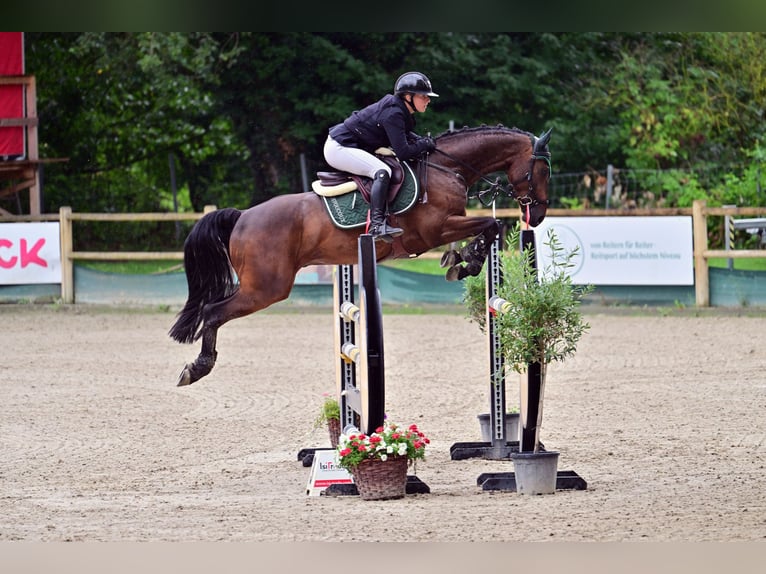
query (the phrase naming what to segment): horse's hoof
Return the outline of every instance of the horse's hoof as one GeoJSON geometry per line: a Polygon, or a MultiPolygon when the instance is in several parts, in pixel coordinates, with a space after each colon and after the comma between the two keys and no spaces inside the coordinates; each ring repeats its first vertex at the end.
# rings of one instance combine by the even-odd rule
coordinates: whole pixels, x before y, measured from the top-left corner
{"type": "Polygon", "coordinates": [[[453,266],[448,269],[445,276],[446,280],[451,282],[456,281],[460,279],[460,270],[463,268],[459,266],[453,266]]]}
{"type": "Polygon", "coordinates": [[[190,370],[189,365],[186,365],[180,374],[178,379],[177,386],[186,386],[192,384],[192,379],[190,370]]]}
{"type": "Polygon", "coordinates": [[[451,267],[460,262],[457,259],[459,254],[455,250],[445,251],[440,260],[440,265],[442,268],[451,267]]]}

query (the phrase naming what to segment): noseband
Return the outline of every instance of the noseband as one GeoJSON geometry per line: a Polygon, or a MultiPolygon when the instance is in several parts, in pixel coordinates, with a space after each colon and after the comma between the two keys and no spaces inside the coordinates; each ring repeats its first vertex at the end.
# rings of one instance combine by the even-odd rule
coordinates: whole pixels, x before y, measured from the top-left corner
{"type": "MultiPolygon", "coordinates": [[[[539,205],[549,206],[550,200],[540,200],[535,197],[535,190],[532,178],[534,163],[539,160],[546,161],[549,169],[549,178],[552,171],[551,162],[551,152],[536,150],[536,139],[532,136],[530,140],[533,146],[533,152],[529,162],[529,167],[523,178],[514,182],[510,182],[506,185],[502,184],[499,177],[492,181],[471,166],[437,148],[435,151],[449,158],[474,172],[482,180],[489,185],[489,188],[479,191],[467,197],[472,198],[477,198],[484,207],[490,206],[500,194],[516,200],[520,206],[529,208],[539,205]],[[517,191],[516,186],[524,183],[527,182],[526,194],[522,195],[517,191]]],[[[428,163],[433,167],[444,170],[444,167],[428,163]]]]}
{"type": "MultiPolygon", "coordinates": [[[[552,170],[551,163],[551,156],[550,152],[533,153],[529,161],[529,167],[523,179],[516,182],[511,182],[506,186],[501,186],[497,178],[493,185],[497,185],[498,188],[494,193],[489,203],[484,203],[482,196],[486,191],[477,193],[479,200],[485,207],[491,204],[501,191],[510,197],[516,200],[521,207],[533,207],[537,205],[542,205],[549,206],[550,200],[540,200],[531,196],[536,196],[532,176],[535,161],[540,160],[546,161],[549,169],[549,177],[552,170]],[[525,179],[528,185],[527,190],[525,195],[521,196],[516,192],[515,185],[522,184],[525,179]]],[[[482,177],[486,182],[486,178],[482,177]]]]}

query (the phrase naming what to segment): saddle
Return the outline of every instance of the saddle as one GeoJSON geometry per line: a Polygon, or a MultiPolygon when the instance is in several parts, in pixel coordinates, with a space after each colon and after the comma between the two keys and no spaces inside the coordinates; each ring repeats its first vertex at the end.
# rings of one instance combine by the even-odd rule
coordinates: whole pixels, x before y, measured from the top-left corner
{"type": "MultiPolygon", "coordinates": [[[[368,177],[342,172],[319,171],[317,175],[319,179],[312,183],[312,188],[314,192],[323,197],[334,197],[358,190],[361,194],[365,202],[370,203],[370,191],[373,180],[368,177]]],[[[404,169],[390,148],[378,148],[374,154],[391,168],[391,175],[387,199],[390,203],[395,199],[404,181],[404,169]]]]}
{"type": "MultiPolygon", "coordinates": [[[[312,190],[319,195],[324,204],[330,218],[335,226],[344,229],[361,227],[367,225],[370,207],[370,190],[373,179],[342,172],[317,172],[319,180],[312,182],[312,190]]],[[[400,162],[388,148],[381,148],[375,152],[392,170],[388,194],[389,214],[396,216],[405,213],[418,202],[420,195],[420,185],[412,168],[407,162],[400,162]],[[380,153],[382,149],[386,149],[387,154],[380,153]]]]}

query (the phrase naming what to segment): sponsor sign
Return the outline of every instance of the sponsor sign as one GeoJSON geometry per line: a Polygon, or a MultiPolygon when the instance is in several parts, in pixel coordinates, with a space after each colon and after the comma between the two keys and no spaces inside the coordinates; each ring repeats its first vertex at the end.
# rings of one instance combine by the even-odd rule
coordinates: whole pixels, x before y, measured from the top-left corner
{"type": "Polygon", "coordinates": [[[59,222],[44,222],[40,223],[14,223],[0,224],[0,285],[25,284],[44,284],[61,283],[62,275],[59,227],[59,222]]]}
{"type": "Polygon", "coordinates": [[[553,230],[560,245],[568,252],[577,247],[579,251],[572,260],[573,265],[568,272],[574,284],[615,285],[694,285],[693,260],[692,218],[688,216],[650,217],[548,217],[534,230],[538,256],[538,269],[541,274],[553,261],[550,247],[546,245],[549,229],[553,230]]]}
{"type": "Polygon", "coordinates": [[[349,484],[353,483],[353,477],[348,471],[338,465],[337,452],[334,448],[326,450],[316,450],[314,454],[313,463],[311,473],[307,487],[307,495],[312,496],[317,496],[331,484],[349,484]]]}

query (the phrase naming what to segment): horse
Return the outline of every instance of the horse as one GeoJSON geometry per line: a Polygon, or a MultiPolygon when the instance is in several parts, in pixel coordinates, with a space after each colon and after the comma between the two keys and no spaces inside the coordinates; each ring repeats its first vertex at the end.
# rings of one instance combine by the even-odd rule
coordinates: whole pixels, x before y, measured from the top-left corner
{"type": "MultiPolygon", "coordinates": [[[[208,374],[215,365],[217,332],[226,322],[254,313],[288,297],[301,267],[320,264],[357,264],[359,230],[342,228],[332,222],[322,198],[314,191],[277,196],[244,210],[225,208],[208,213],[195,223],[184,243],[184,263],[189,295],[169,332],[170,337],[180,343],[190,344],[201,339],[201,350],[194,362],[184,366],[177,382],[178,386],[190,385],[208,374]]],[[[408,210],[389,219],[405,232],[390,243],[379,241],[376,245],[377,260],[413,257],[440,246],[471,240],[459,250],[449,249],[442,258],[441,266],[447,268],[446,279],[452,281],[479,274],[489,252],[490,245],[500,231],[499,221],[489,216],[467,216],[466,209],[470,188],[481,179],[491,185],[478,196],[485,207],[501,193],[518,201],[525,223],[534,228],[543,221],[549,204],[547,192],[551,171],[549,144],[551,129],[539,136],[517,128],[481,125],[443,133],[435,138],[436,150],[419,160],[420,193],[418,201],[408,210]],[[487,174],[506,172],[508,185],[489,180],[487,174]]]]}

